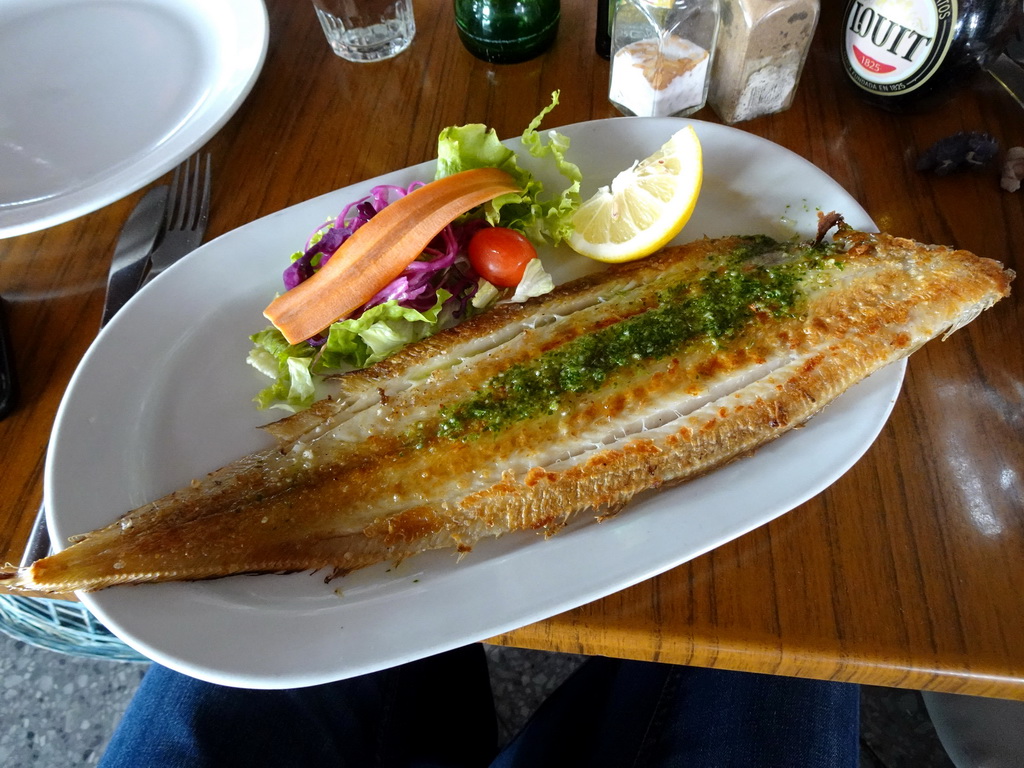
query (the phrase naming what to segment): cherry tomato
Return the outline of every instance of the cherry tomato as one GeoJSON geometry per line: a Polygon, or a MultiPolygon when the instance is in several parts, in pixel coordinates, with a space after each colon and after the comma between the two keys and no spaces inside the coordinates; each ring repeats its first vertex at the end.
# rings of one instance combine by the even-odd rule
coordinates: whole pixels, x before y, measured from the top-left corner
{"type": "Polygon", "coordinates": [[[527,263],[538,255],[530,240],[517,231],[501,227],[488,227],[479,231],[471,238],[468,248],[469,259],[477,273],[496,286],[501,287],[516,287],[522,279],[527,263]]]}

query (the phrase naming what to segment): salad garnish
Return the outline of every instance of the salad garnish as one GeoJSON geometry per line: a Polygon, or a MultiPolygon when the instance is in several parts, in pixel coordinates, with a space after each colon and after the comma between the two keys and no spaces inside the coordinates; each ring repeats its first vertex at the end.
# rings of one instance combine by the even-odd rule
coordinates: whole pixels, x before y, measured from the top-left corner
{"type": "MultiPolygon", "coordinates": [[[[310,337],[291,342],[275,325],[250,336],[254,344],[247,361],[274,380],[254,398],[258,406],[295,411],[309,406],[317,396],[317,378],[366,366],[386,358],[409,343],[425,338],[501,301],[519,301],[551,291],[554,283],[535,253],[526,260],[521,251],[505,264],[501,257],[482,267],[522,273],[517,283],[502,275],[496,284],[485,278],[471,260],[469,243],[482,232],[494,228],[512,230],[531,244],[559,243],[571,234],[571,216],[580,203],[580,170],[565,158],[569,138],[550,130],[545,141],[538,132],[541,121],[559,103],[556,91],[550,104],[530,123],[520,139],[531,156],[548,161],[569,184],[553,195],[545,195],[542,183],[519,165],[516,153],[501,143],[494,130],[480,124],[448,127],[439,134],[435,180],[481,168],[497,168],[508,174],[520,191],[501,194],[448,223],[410,264],[356,308],[310,337]]],[[[418,180],[407,187],[377,186],[364,198],[351,202],[311,234],[302,250],[294,253],[283,275],[283,289],[290,292],[316,275],[357,231],[387,207],[428,183],[418,180]]]]}

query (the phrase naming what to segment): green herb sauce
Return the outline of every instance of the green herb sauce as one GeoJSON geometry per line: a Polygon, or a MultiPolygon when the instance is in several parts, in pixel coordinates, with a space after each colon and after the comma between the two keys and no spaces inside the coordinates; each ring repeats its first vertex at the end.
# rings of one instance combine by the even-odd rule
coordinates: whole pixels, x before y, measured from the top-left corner
{"type": "MultiPolygon", "coordinates": [[[[745,238],[745,244],[724,256],[721,266],[695,281],[676,284],[659,291],[657,305],[650,310],[573,340],[527,363],[515,365],[489,380],[472,396],[442,409],[439,425],[429,431],[440,438],[467,440],[539,415],[557,412],[570,396],[597,390],[609,376],[631,365],[668,357],[695,343],[724,341],[739,334],[761,313],[777,318],[798,315],[803,298],[801,283],[808,272],[836,264],[831,258],[826,261],[827,247],[820,246],[809,251],[805,257],[770,266],[751,264],[750,260],[785,247],[768,237],[745,238]]],[[[420,431],[420,440],[430,436],[420,431]]]]}

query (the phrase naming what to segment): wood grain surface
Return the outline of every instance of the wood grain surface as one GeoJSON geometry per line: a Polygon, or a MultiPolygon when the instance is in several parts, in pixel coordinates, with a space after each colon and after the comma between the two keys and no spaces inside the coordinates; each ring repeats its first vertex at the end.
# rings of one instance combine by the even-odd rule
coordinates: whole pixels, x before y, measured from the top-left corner
{"type": "MultiPolygon", "coordinates": [[[[495,638],[494,642],[538,648],[1024,699],[1024,307],[1018,291],[946,342],[934,342],[912,357],[903,391],[889,422],[866,456],[828,490],[777,520],[672,571],[589,605],[495,638]]],[[[309,4],[268,0],[271,36],[266,64],[249,98],[207,146],[213,157],[214,179],[209,238],[321,193],[434,157],[437,132],[449,124],[484,121],[504,137],[516,136],[558,88],[562,99],[549,125],[617,116],[607,99],[608,64],[593,52],[596,4],[564,0],[559,38],[548,54],[520,65],[492,66],[469,56],[456,37],[450,2],[415,0],[418,33],[411,49],[387,63],[351,64],[331,54],[309,4]]],[[[918,154],[935,140],[958,131],[987,130],[1005,147],[1024,143],[1024,115],[1009,97],[982,75],[946,105],[923,115],[892,115],[863,104],[844,81],[838,62],[839,4],[823,3],[823,17],[792,109],[737,126],[793,150],[826,171],[862,203],[881,229],[925,241],[956,245],[1016,267],[1024,238],[1024,194],[1001,191],[997,169],[940,178],[915,171],[918,154]]],[[[0,558],[17,563],[40,499],[44,457],[57,407],[76,366],[97,332],[112,244],[142,190],[99,211],[50,230],[0,241],[0,294],[5,299],[21,392],[20,407],[0,424],[0,558]]],[[[695,117],[719,123],[710,108],[695,117]]]]}

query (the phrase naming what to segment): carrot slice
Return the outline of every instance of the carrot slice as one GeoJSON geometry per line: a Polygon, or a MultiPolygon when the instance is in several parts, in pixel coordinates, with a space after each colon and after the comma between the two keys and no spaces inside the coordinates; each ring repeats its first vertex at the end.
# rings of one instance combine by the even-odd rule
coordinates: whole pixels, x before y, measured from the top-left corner
{"type": "Polygon", "coordinates": [[[281,332],[290,344],[310,338],[363,305],[414,261],[441,230],[458,216],[502,194],[520,192],[519,187],[508,173],[496,168],[482,168],[462,172],[431,182],[388,205],[355,231],[321,269],[311,277],[273,300],[263,313],[281,332]]]}

